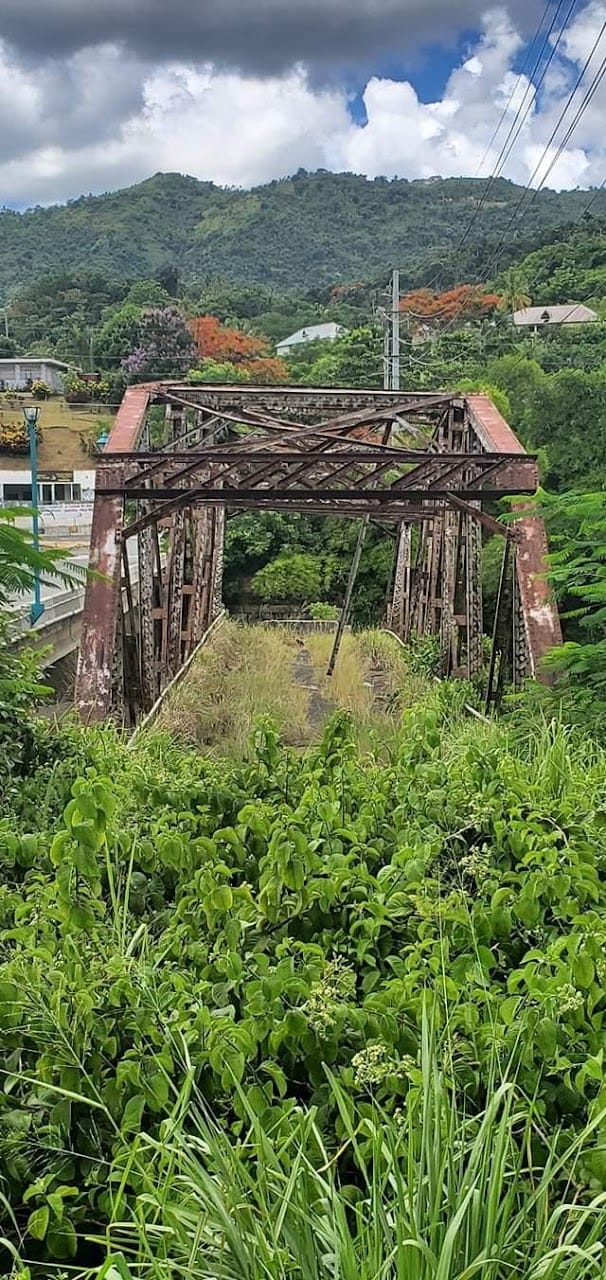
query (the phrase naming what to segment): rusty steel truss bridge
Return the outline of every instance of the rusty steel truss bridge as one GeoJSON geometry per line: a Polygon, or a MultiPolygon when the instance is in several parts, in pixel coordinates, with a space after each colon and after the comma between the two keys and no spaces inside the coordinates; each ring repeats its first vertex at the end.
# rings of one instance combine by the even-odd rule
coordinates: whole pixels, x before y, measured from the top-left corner
{"type": "Polygon", "coordinates": [[[132,724],[148,710],[183,666],[222,608],[224,523],[245,510],[299,512],[312,516],[338,515],[358,520],[360,530],[375,522],[393,534],[394,560],[386,624],[405,641],[412,636],[438,635],[443,675],[479,676],[485,659],[481,568],[482,538],[498,533],[503,546],[486,693],[487,706],[498,697],[504,681],[539,676],[542,656],[561,639],[559,619],[545,580],[546,537],[542,521],[527,510],[537,484],[537,467],[487,396],[472,394],[157,382],[127,389],[98,468],[91,540],[90,567],[99,572],[87,584],[75,699],[81,715],[90,721],[115,715],[132,724]],[[129,540],[137,540],[139,571],[136,590],[130,576],[129,540]],[[505,495],[514,498],[514,519],[502,519],[498,503],[505,495]]]}

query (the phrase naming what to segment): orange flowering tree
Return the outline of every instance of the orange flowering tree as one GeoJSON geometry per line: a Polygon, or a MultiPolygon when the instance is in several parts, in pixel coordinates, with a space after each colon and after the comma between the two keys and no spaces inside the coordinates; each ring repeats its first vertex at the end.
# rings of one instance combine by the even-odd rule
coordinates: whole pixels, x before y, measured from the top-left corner
{"type": "Polygon", "coordinates": [[[421,288],[410,292],[401,298],[400,307],[403,314],[408,316],[412,323],[441,326],[455,322],[464,323],[471,319],[480,319],[494,311],[499,305],[501,299],[498,295],[485,292],[480,285],[465,284],[441,293],[435,293],[427,288],[421,288]]]}
{"type": "Polygon", "coordinates": [[[234,366],[247,372],[250,380],[265,383],[280,383],[289,381],[288,367],[283,360],[271,355],[269,344],[265,338],[249,334],[220,322],[215,316],[205,315],[192,318],[188,323],[200,361],[211,361],[234,366]]]}

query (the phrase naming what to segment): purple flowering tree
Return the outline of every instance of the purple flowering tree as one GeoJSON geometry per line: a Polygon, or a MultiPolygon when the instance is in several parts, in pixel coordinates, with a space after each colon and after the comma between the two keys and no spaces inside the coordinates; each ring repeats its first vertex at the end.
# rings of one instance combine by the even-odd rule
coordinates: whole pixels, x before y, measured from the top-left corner
{"type": "Polygon", "coordinates": [[[141,317],[137,345],[130,355],[121,362],[122,370],[130,382],[137,382],[185,375],[198,358],[192,336],[178,308],[174,306],[150,309],[141,317]]]}

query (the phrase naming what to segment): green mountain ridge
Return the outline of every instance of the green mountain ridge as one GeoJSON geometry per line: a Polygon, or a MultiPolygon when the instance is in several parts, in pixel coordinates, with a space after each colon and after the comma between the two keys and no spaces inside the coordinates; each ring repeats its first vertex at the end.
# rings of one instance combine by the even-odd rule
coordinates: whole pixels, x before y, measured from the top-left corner
{"type": "Polygon", "coordinates": [[[501,178],[494,183],[482,207],[487,185],[484,179],[459,178],[416,180],[368,179],[357,174],[321,172],[302,173],[249,190],[221,188],[185,175],[160,173],[132,187],[99,196],[84,196],[65,204],[20,212],[0,210],[0,291],[6,299],[30,280],[60,271],[95,270],[118,280],[149,276],[168,266],[177,267],[184,282],[214,279],[261,283],[282,289],[310,288],[380,277],[394,265],[404,265],[403,287],[424,283],[436,275],[442,288],[462,279],[486,279],[497,254],[499,269],[552,238],[554,231],[581,218],[590,200],[595,217],[606,216],[606,191],[539,192],[515,217],[525,189],[501,178]],[[475,220],[463,250],[458,248],[462,233],[475,212],[475,220]]]}

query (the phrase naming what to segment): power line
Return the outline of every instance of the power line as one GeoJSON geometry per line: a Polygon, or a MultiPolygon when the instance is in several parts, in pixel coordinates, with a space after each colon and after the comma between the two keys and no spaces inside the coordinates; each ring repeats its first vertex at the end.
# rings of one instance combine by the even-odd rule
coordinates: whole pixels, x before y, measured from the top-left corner
{"type": "MultiPolygon", "coordinates": [[[[529,77],[527,85],[496,162],[479,202],[475,208],[454,250],[455,254],[459,253],[466,242],[482,211],[494,184],[501,175],[504,167],[523,129],[533,104],[534,98],[542,86],[548,71],[553,61],[576,5],[577,0],[568,0],[568,7],[564,21],[553,44],[548,58],[536,83],[534,79],[555,26],[567,0],[559,0],[529,77]]],[[[524,73],[524,69],[520,74],[488,148],[489,151],[524,73]]],[[[548,2],[533,40],[537,39],[549,8],[548,2]]],[[[437,273],[427,287],[431,287],[438,278],[437,273]]]]}
{"type": "MultiPolygon", "coordinates": [[[[593,59],[606,28],[606,19],[598,35],[569,95],[540,158],[512,215],[504,233],[500,246],[514,222],[528,195],[534,181],[537,177],[569,109],[572,104],[593,59]]],[[[606,72],[606,56],[602,62],[575,115],[550,164],[532,195],[525,212],[531,208],[557,161],[570,140],[578,124],[582,118],[606,72]]]]}
{"type": "MultiPolygon", "coordinates": [[[[577,225],[589,211],[600,193],[606,185],[606,178],[604,178],[599,186],[593,192],[590,200],[575,220],[574,225],[577,225]]],[[[581,299],[571,305],[560,321],[556,322],[557,327],[564,325],[569,317],[573,313],[583,300],[581,299]]],[[[528,359],[533,357],[524,349],[518,356],[511,367],[513,371],[523,360],[528,359]]],[[[414,360],[414,363],[421,364],[428,370],[432,367],[430,362],[426,361],[414,360]]],[[[544,375],[549,378],[557,376],[557,371],[544,375]]],[[[443,336],[448,333],[449,326],[447,326],[439,336],[443,336]]],[[[592,295],[589,295],[584,301],[589,301],[592,295]]],[[[496,354],[494,358],[499,358],[496,354]]],[[[553,325],[550,331],[553,331],[553,325]]]]}
{"type": "MultiPolygon", "coordinates": [[[[490,140],[484,152],[475,176],[479,177],[482,168],[490,153],[511,106],[520,83],[526,74],[529,66],[532,50],[540,34],[543,24],[551,6],[551,0],[547,0],[538,25],[532,40],[528,46],[524,63],[516,78],[507,102],[496,125],[490,140]]],[[[532,80],[537,69],[555,22],[555,17],[541,47],[539,54],[529,78],[532,80]]],[[[560,6],[559,4],[556,16],[560,6]]]]}
{"type": "MultiPolygon", "coordinates": [[[[606,56],[603,60],[561,142],[556,153],[537,187],[533,192],[526,209],[522,208],[531,189],[531,185],[546,160],[549,150],[561,126],[595,54],[606,28],[605,21],[580,72],[555,125],[549,140],[543,149],[542,154],[508,222],[484,273],[484,284],[492,273],[497,264],[502,249],[521,209],[523,210],[522,220],[533,204],[562,152],[567,145],[606,73],[606,56]]],[[[461,307],[446,327],[445,332],[450,329],[465,309],[461,307]]],[[[594,203],[597,193],[594,193],[590,203],[594,203]]]]}
{"type": "Polygon", "coordinates": [[[494,168],[482,197],[470,221],[464,231],[458,246],[459,250],[466,241],[481,212],[494,184],[500,176],[525,124],[533,104],[534,98],[542,86],[546,75],[555,56],[569,21],[576,5],[576,0],[570,0],[564,21],[536,84],[534,84],[534,76],[539,66],[545,48],[566,0],[559,0],[549,28],[545,36],[542,48],[536,61],[521,102],[502,146],[494,168]],[[534,96],[530,94],[530,89],[534,90],[534,96]]]}
{"type": "MultiPolygon", "coordinates": [[[[606,56],[602,62],[599,69],[576,114],[549,165],[541,181],[541,187],[543,186],[572,137],[577,126],[590,104],[606,73],[606,56]]],[[[530,209],[536,198],[538,189],[532,195],[528,208],[530,209]]],[[[602,30],[606,30],[606,21],[602,30]]]]}

